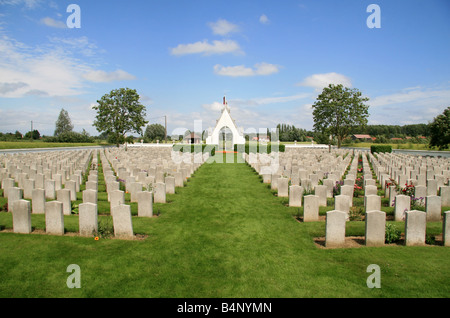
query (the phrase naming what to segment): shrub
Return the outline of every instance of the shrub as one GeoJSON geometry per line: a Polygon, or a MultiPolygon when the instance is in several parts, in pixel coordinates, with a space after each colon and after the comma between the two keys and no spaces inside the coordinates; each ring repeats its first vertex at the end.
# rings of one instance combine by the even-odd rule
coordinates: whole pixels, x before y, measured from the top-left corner
{"type": "Polygon", "coordinates": [[[393,224],[389,224],[391,223],[387,224],[386,223],[385,239],[385,243],[391,244],[390,243],[398,242],[400,239],[401,235],[401,231],[393,224]]]}
{"type": "Polygon", "coordinates": [[[96,140],[94,138],[90,136],[86,133],[68,132],[64,132],[56,136],[45,136],[41,139],[45,142],[53,142],[60,143],[58,142],[67,143],[92,143],[96,140]]]}
{"type": "Polygon", "coordinates": [[[435,245],[436,243],[436,239],[434,235],[426,235],[426,240],[425,238],[426,244],[432,245],[435,245]]]}
{"type": "Polygon", "coordinates": [[[333,188],[333,197],[334,197],[341,194],[341,187],[342,187],[344,182],[341,179],[340,181],[336,181],[335,186],[333,188]]]}
{"type": "Polygon", "coordinates": [[[351,207],[349,211],[349,220],[352,221],[361,221],[364,214],[364,209],[361,207],[351,207]]]}
{"type": "Polygon", "coordinates": [[[355,179],[354,189],[353,196],[355,197],[359,197],[364,196],[364,177],[362,174],[361,176],[355,179]]]}
{"type": "Polygon", "coordinates": [[[380,153],[386,153],[384,152],[391,153],[392,151],[392,146],[388,145],[373,145],[369,148],[371,148],[371,152],[372,154],[377,152],[380,153]]]}
{"type": "Polygon", "coordinates": [[[108,238],[114,235],[114,227],[111,218],[100,218],[98,221],[98,230],[97,235],[102,238],[108,238]]]}
{"type": "Polygon", "coordinates": [[[36,140],[40,139],[40,134],[38,130],[32,130],[34,131],[30,131],[25,134],[24,138],[26,138],[36,140]]]}
{"type": "Polygon", "coordinates": [[[244,152],[248,154],[251,152],[252,153],[263,153],[268,152],[266,153],[277,152],[285,152],[285,145],[283,144],[279,144],[273,143],[273,147],[271,142],[265,145],[261,145],[260,143],[252,143],[251,145],[247,143],[244,145],[239,145],[235,144],[234,147],[234,151],[242,151],[242,147],[244,148],[244,152]]]}
{"type": "Polygon", "coordinates": [[[74,202],[71,202],[71,212],[75,214],[79,214],[79,205],[74,202]]]}
{"type": "Polygon", "coordinates": [[[216,145],[197,144],[185,145],[181,144],[177,144],[173,146],[173,150],[176,151],[187,152],[192,153],[196,153],[203,152],[201,153],[209,152],[211,156],[215,156],[215,151],[216,145]]]}

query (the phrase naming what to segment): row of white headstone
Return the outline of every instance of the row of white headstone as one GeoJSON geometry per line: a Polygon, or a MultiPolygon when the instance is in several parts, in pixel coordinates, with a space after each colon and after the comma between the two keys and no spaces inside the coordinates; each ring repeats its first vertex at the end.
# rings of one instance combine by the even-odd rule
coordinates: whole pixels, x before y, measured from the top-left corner
{"type": "MultiPolygon", "coordinates": [[[[262,177],[264,183],[271,183],[271,188],[277,190],[279,197],[289,197],[289,206],[298,207],[304,206],[303,222],[319,221],[319,206],[327,206],[327,198],[333,197],[333,188],[348,168],[348,170],[340,188],[340,194],[334,197],[334,210],[327,213],[327,220],[333,220],[334,217],[339,218],[344,215],[344,225],[339,225],[339,245],[345,237],[345,221],[349,220],[349,210],[353,203],[353,194],[358,166],[358,160],[361,154],[362,164],[364,199],[364,207],[366,215],[366,245],[384,245],[386,213],[381,211],[381,198],[378,194],[377,182],[374,178],[368,161],[377,167],[378,159],[368,152],[360,151],[353,152],[353,159],[350,163],[350,151],[334,151],[330,153],[323,150],[299,149],[286,154],[269,155],[265,154],[244,154],[244,158],[262,177]],[[314,195],[303,195],[304,191],[314,190],[314,195]],[[321,165],[314,162],[314,158],[326,163],[321,165]],[[318,180],[322,181],[323,185],[318,185],[318,180]],[[341,212],[342,214],[330,213],[331,212],[341,212]],[[323,170],[330,171],[323,174],[323,170]],[[331,166],[327,164],[331,161],[331,166]]],[[[433,160],[427,159],[428,164],[433,164],[433,174],[429,168],[428,177],[435,176],[440,180],[436,189],[424,197],[425,211],[425,223],[417,225],[421,228],[426,227],[426,221],[441,221],[441,206],[450,206],[450,187],[448,187],[449,165],[448,160],[433,160]],[[434,168],[439,161],[438,168],[434,168]],[[438,191],[441,195],[436,195],[438,191]]],[[[412,215],[423,215],[417,211],[410,211],[410,197],[405,195],[395,195],[395,220],[404,222],[409,215],[409,225],[404,228],[409,231],[406,242],[407,245],[417,244],[417,239],[412,239],[414,230],[417,222],[412,222],[412,215]]],[[[443,227],[444,244],[450,244],[450,239],[446,238],[449,232],[446,214],[444,214],[443,227]]],[[[329,226],[328,242],[332,245],[337,241],[333,239],[336,225],[329,226]]],[[[399,178],[402,182],[404,177],[397,176],[398,172],[394,169],[390,169],[392,174],[388,174],[389,178],[399,178]]],[[[376,176],[384,170],[380,168],[375,171],[376,176]]],[[[390,155],[382,154],[381,161],[390,155]]],[[[414,170],[404,168],[409,174],[414,170]]],[[[435,185],[434,180],[429,180],[429,184],[435,185]]],[[[413,184],[418,184],[413,180],[406,180],[413,184]]],[[[327,221],[327,226],[335,222],[327,221]]],[[[414,161],[410,157],[409,162],[414,161]]],[[[421,217],[413,217],[420,220],[421,217]]],[[[391,163],[396,161],[391,159],[391,163]]]]}
{"type": "Polygon", "coordinates": [[[76,201],[78,193],[91,159],[92,163],[86,183],[86,189],[82,193],[83,203],[79,205],[79,225],[80,235],[91,235],[98,232],[98,211],[97,207],[98,199],[98,153],[100,155],[110,206],[110,212],[113,218],[115,237],[133,237],[133,227],[131,221],[131,206],[125,203],[125,192],[120,190],[120,179],[125,185],[126,191],[131,193],[131,202],[138,202],[138,217],[153,217],[153,203],[166,203],[166,193],[175,193],[175,187],[183,187],[184,183],[208,156],[202,157],[200,163],[193,161],[195,154],[175,154],[188,162],[190,158],[192,163],[170,164],[174,155],[171,151],[167,152],[166,148],[148,148],[130,151],[111,149],[103,151],[86,151],[69,153],[62,151],[23,155],[24,154],[4,156],[0,162],[0,179],[4,195],[8,200],[8,209],[13,215],[13,231],[20,233],[31,233],[31,213],[45,214],[47,233],[62,235],[64,231],[64,215],[72,214],[72,202],[76,201]],[[30,177],[40,176],[42,171],[46,173],[43,178],[49,178],[42,184],[37,184],[27,175],[31,170],[30,177]],[[32,189],[27,188],[29,184],[34,185],[32,189]],[[135,165],[135,158],[140,158],[135,165]],[[67,173],[60,173],[67,169],[67,173]],[[117,176],[114,170],[118,171],[117,176]]]}
{"type": "MultiPolygon", "coordinates": [[[[404,235],[404,244],[408,246],[425,245],[426,241],[426,212],[414,210],[405,212],[404,235]]],[[[345,212],[334,210],[326,212],[325,241],[325,247],[339,247],[345,245],[346,217],[345,212]]],[[[368,246],[383,246],[385,242],[386,213],[382,211],[368,211],[365,215],[365,244],[368,246]]],[[[450,211],[445,211],[443,221],[443,246],[450,246],[450,211]]]]}

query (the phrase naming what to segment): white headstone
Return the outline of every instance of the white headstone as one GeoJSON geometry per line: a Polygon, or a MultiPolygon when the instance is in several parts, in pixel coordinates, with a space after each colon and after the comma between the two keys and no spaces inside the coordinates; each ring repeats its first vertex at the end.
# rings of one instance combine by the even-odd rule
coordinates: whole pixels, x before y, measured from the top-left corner
{"type": "Polygon", "coordinates": [[[412,211],[407,211],[405,214],[405,245],[409,246],[420,245],[425,245],[426,225],[426,212],[418,211],[414,210],[412,211]]]}
{"type": "Polygon", "coordinates": [[[30,202],[26,200],[16,200],[13,204],[13,210],[12,214],[13,220],[13,233],[19,233],[28,234],[32,232],[31,223],[31,217],[30,202]]]}
{"type": "Polygon", "coordinates": [[[46,233],[54,235],[64,235],[64,226],[63,207],[63,203],[58,201],[51,201],[45,203],[45,215],[46,229],[46,233]]]}
{"type": "Polygon", "coordinates": [[[334,210],[326,213],[326,230],[325,247],[337,247],[342,246],[345,242],[345,234],[346,220],[347,214],[344,212],[334,210]]]}
{"type": "Polygon", "coordinates": [[[386,213],[381,211],[368,211],[365,215],[365,242],[366,246],[383,246],[385,242],[385,233],[386,217],[386,213]]]}

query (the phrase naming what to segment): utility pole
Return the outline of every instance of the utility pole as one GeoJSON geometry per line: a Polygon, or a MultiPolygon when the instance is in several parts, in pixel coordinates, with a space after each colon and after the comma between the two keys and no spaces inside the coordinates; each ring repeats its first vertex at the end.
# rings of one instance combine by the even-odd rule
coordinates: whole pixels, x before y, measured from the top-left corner
{"type": "Polygon", "coordinates": [[[33,132],[33,121],[31,121],[31,132],[33,132]]]}

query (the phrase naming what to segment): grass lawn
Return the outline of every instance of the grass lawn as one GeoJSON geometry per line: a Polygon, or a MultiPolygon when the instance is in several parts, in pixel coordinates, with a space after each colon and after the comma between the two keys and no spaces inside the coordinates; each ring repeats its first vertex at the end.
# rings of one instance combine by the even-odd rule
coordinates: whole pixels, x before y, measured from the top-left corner
{"type": "MultiPolygon", "coordinates": [[[[154,204],[154,213],[161,212],[158,218],[132,218],[135,233],[149,235],[145,240],[129,240],[82,238],[66,235],[61,237],[36,234],[25,235],[0,232],[0,297],[153,297],[212,298],[269,297],[278,298],[325,297],[450,297],[450,255],[448,247],[436,246],[409,247],[396,245],[377,247],[326,249],[316,247],[313,237],[324,236],[325,222],[300,223],[295,219],[298,209],[286,207],[287,199],[277,197],[254,170],[244,163],[208,163],[200,167],[183,188],[177,188],[175,195],[168,195],[169,204],[154,204]],[[365,283],[369,275],[366,270],[371,263],[381,267],[381,289],[369,289],[365,283]],[[65,271],[70,264],[78,264],[81,270],[81,288],[69,289],[65,283],[70,274],[65,271]]],[[[347,222],[347,235],[364,235],[364,221],[347,222]]],[[[64,216],[66,232],[78,232],[78,215],[64,216]]],[[[12,213],[0,212],[0,228],[12,228],[12,213]]],[[[45,229],[44,215],[32,215],[32,227],[45,229]]],[[[441,233],[441,223],[427,223],[427,231],[436,235],[441,233]]],[[[332,207],[321,209],[322,215],[332,207]]],[[[392,222],[398,224],[403,230],[403,222],[392,222]]],[[[100,216],[101,220],[111,216],[100,216]]]]}
{"type": "Polygon", "coordinates": [[[0,149],[17,149],[40,148],[45,148],[68,147],[74,147],[89,146],[106,145],[106,143],[55,143],[51,142],[33,141],[0,141],[0,149]]]}

